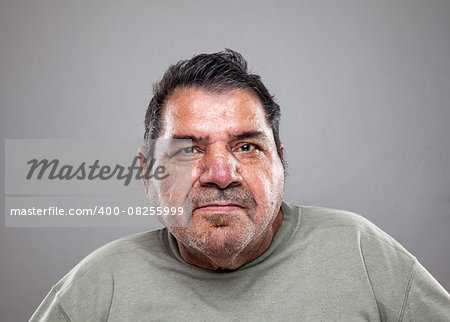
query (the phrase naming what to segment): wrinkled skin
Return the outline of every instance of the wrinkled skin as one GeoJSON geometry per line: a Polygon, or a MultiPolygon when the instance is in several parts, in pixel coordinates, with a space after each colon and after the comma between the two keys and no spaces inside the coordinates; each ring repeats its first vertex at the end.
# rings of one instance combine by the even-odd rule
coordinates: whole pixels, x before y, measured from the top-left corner
{"type": "Polygon", "coordinates": [[[192,138],[192,145],[181,146],[170,158],[172,163],[192,162],[192,185],[187,193],[192,202],[192,224],[184,227],[168,227],[177,240],[181,256],[188,263],[208,269],[235,269],[260,256],[269,246],[282,220],[282,214],[280,209],[284,185],[284,170],[276,149],[272,131],[265,118],[265,114],[258,97],[251,90],[238,90],[219,92],[209,92],[196,88],[185,88],[176,90],[166,103],[162,115],[163,127],[160,138],[165,139],[181,138],[192,138]]]}

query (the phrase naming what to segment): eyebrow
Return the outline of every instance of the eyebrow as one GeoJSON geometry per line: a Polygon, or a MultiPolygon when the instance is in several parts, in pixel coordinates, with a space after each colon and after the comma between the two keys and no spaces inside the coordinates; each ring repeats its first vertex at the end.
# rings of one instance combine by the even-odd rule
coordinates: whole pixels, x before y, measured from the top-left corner
{"type": "Polygon", "coordinates": [[[267,139],[267,137],[263,132],[259,131],[248,131],[250,132],[245,132],[237,135],[233,135],[229,137],[233,140],[238,140],[255,138],[263,140],[267,139]]]}
{"type": "MultiPolygon", "coordinates": [[[[267,139],[267,135],[260,131],[249,131],[234,135],[229,135],[229,139],[233,141],[246,139],[257,138],[263,140],[267,139]]],[[[207,143],[209,140],[209,136],[203,137],[198,137],[191,135],[173,135],[172,138],[173,139],[188,140],[192,140],[192,142],[197,143],[207,143]]]]}
{"type": "Polygon", "coordinates": [[[197,143],[205,143],[209,140],[209,136],[207,137],[198,137],[191,135],[172,135],[172,139],[185,140],[192,140],[192,142],[197,143]]]}

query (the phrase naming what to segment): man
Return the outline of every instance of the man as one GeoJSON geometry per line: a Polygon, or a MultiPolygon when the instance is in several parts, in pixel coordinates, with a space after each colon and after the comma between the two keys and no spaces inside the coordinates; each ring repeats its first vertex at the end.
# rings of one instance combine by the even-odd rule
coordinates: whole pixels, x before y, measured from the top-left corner
{"type": "MultiPolygon", "coordinates": [[[[281,111],[257,75],[248,74],[246,62],[239,53],[229,50],[220,53],[199,55],[170,67],[154,90],[154,95],[147,110],[145,139],[190,139],[192,143],[177,150],[171,157],[180,162],[187,159],[192,165],[192,182],[186,195],[192,204],[191,225],[173,226],[124,238],[109,244],[92,253],[56,284],[32,317],[31,321],[80,321],[229,320],[380,321],[450,321],[450,296],[412,256],[394,240],[363,218],[347,212],[314,207],[299,207],[282,201],[284,184],[284,151],[277,131],[281,111]]],[[[141,148],[142,157],[150,152],[141,148]]]]}

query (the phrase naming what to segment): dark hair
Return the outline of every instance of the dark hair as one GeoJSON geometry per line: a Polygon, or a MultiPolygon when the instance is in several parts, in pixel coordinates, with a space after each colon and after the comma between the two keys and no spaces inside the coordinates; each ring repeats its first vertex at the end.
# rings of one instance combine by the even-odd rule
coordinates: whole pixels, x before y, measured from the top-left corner
{"type": "Polygon", "coordinates": [[[279,135],[280,108],[262,82],[260,76],[248,73],[247,63],[241,54],[230,49],[224,51],[210,54],[199,54],[188,60],[183,60],[169,67],[162,79],[153,86],[153,97],[150,102],[145,117],[145,132],[144,139],[155,139],[159,137],[162,126],[161,116],[164,105],[177,88],[200,88],[207,91],[218,92],[236,89],[251,89],[258,96],[265,111],[266,120],[272,129],[278,154],[285,167],[281,152],[281,144],[279,135]]]}

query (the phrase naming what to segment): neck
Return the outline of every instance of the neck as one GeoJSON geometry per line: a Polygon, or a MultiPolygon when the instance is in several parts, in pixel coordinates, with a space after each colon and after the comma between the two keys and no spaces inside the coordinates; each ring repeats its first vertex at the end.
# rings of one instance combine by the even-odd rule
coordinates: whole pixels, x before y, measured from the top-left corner
{"type": "Polygon", "coordinates": [[[185,245],[177,241],[180,254],[184,261],[189,264],[211,270],[234,270],[254,260],[263,254],[270,246],[274,237],[282,223],[283,217],[282,211],[280,209],[279,213],[267,229],[257,236],[245,247],[237,252],[224,255],[216,255],[204,254],[193,248],[185,245]]]}

